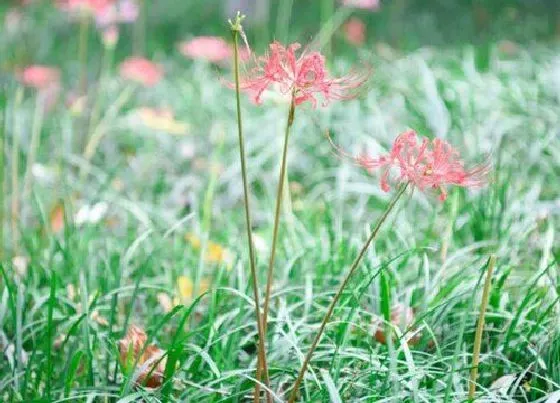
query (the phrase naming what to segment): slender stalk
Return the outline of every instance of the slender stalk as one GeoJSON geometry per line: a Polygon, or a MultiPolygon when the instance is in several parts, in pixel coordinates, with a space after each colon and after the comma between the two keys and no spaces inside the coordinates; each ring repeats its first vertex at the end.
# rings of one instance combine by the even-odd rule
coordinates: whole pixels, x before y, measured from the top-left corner
{"type": "Polygon", "coordinates": [[[292,14],[294,0],[284,0],[279,3],[276,24],[276,38],[280,41],[284,42],[288,42],[289,30],[290,22],[292,14]]]}
{"type": "Polygon", "coordinates": [[[0,116],[0,194],[0,259],[4,258],[4,227],[5,213],[4,209],[5,181],[5,160],[4,156],[5,148],[5,123],[7,112],[6,108],[4,115],[0,116]]]}
{"type": "MultiPolygon", "coordinates": [[[[295,115],[295,98],[293,93],[292,95],[285,132],[282,156],[277,192],[275,210],[275,215],[273,227],[273,232],[271,250],[267,272],[267,281],[264,300],[263,315],[263,320],[264,336],[266,340],[268,320],[268,315],[270,300],[273,278],[274,265],[279,227],[281,209],[283,197],[283,193],[285,186],[285,180],[287,168],[287,158],[289,137],[291,127],[292,127],[295,115]]],[[[259,360],[257,375],[257,379],[260,379],[262,367],[259,360]]]]}
{"type": "Polygon", "coordinates": [[[13,126],[11,152],[11,218],[12,248],[15,254],[18,250],[18,229],[19,207],[19,160],[20,152],[19,139],[21,132],[21,123],[18,111],[23,98],[23,90],[20,86],[16,92],[15,103],[13,111],[13,126]]]}
{"type": "MultiPolygon", "coordinates": [[[[260,309],[260,301],[254,249],[252,231],[251,214],[249,196],[249,190],[247,176],[243,129],[241,115],[240,88],[238,38],[242,30],[241,22],[242,18],[239,13],[234,24],[230,22],[234,45],[234,70],[236,94],[236,104],[241,170],[244,194],[245,213],[251,276],[254,293],[256,321],[257,321],[258,339],[257,381],[255,385],[255,401],[258,402],[260,397],[259,376],[261,367],[263,368],[265,385],[268,387],[269,383],[268,370],[266,358],[264,339],[264,329],[260,309]]],[[[272,397],[267,390],[267,401],[271,403],[272,397]]]]}
{"type": "Polygon", "coordinates": [[[263,316],[263,324],[265,331],[265,336],[266,338],[267,323],[270,299],[273,278],[273,274],[280,219],[282,202],[285,185],[287,166],[288,143],[289,141],[290,130],[293,124],[295,113],[295,100],[293,95],[292,97],[285,132],[281,166],[280,168],[277,192],[273,230],[272,242],[271,247],[271,251],[267,273],[267,280],[264,303],[263,316]]]}
{"type": "Polygon", "coordinates": [[[113,104],[108,109],[104,116],[94,129],[84,149],[82,157],[88,162],[93,158],[101,141],[108,131],[107,122],[117,114],[130,98],[133,94],[135,87],[131,86],[125,88],[120,94],[113,104]]]}
{"type": "Polygon", "coordinates": [[[488,303],[491,286],[492,273],[496,262],[496,256],[491,256],[488,261],[487,266],[487,273],[484,285],[479,316],[475,336],[473,351],[472,365],[471,370],[469,384],[468,401],[473,401],[474,399],[476,388],[476,379],[478,375],[478,370],[482,338],[485,319],[485,315],[488,303]]]}
{"type": "MultiPolygon", "coordinates": [[[[334,0],[322,0],[321,5],[321,25],[327,29],[332,31],[332,27],[329,26],[333,24],[334,7],[335,8],[334,0]]],[[[327,58],[329,57],[331,53],[332,41],[329,41],[326,45],[325,43],[324,53],[327,58]]]]}
{"type": "MultiPolygon", "coordinates": [[[[113,60],[114,50],[114,46],[105,45],[104,50],[102,67],[99,78],[99,82],[97,87],[95,96],[95,100],[90,117],[88,128],[88,140],[94,131],[96,126],[99,122],[101,106],[102,101],[106,83],[108,78],[113,60]]],[[[88,144],[89,140],[85,143],[88,144]]]]}
{"type": "Polygon", "coordinates": [[[80,73],[80,90],[83,95],[87,92],[87,65],[88,43],[89,17],[87,10],[83,9],[82,8],[80,18],[79,42],[79,46],[78,53],[79,51],[80,73]]]}
{"type": "Polygon", "coordinates": [[[332,315],[335,307],[350,279],[358,267],[367,250],[377,235],[382,225],[386,220],[388,216],[393,209],[400,198],[408,187],[408,183],[402,185],[385,210],[377,222],[372,232],[360,251],[358,255],[352,264],[350,269],[332,300],[322,321],[319,329],[304,360],[302,367],[294,384],[288,403],[294,403],[297,397],[299,387],[303,380],[307,367],[318,344],[326,326],[332,315]]]}
{"type": "Polygon", "coordinates": [[[28,200],[32,185],[32,169],[36,159],[37,153],[40,143],[40,139],[43,117],[44,99],[42,94],[38,93],[36,97],[36,103],[31,137],[28,156],[26,163],[26,172],[24,178],[22,197],[23,200],[28,200]]]}
{"type": "Polygon", "coordinates": [[[341,7],[332,14],[332,16],[328,22],[324,23],[320,30],[313,40],[311,44],[319,49],[324,49],[325,46],[329,44],[332,38],[335,33],[342,25],[353,12],[353,8],[349,7],[341,7]]]}

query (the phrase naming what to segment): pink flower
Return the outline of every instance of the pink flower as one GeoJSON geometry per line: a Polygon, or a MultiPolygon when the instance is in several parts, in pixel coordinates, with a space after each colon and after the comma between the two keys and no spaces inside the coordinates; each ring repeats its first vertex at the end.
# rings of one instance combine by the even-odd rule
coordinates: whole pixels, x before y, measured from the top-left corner
{"type": "Polygon", "coordinates": [[[270,53],[255,60],[256,66],[250,69],[240,83],[241,89],[249,93],[256,103],[260,103],[263,92],[275,83],[283,94],[293,94],[296,106],[309,100],[315,108],[317,101],[317,95],[322,96],[324,106],[331,100],[351,99],[356,95],[356,90],[366,81],[367,75],[350,75],[340,78],[331,78],[326,69],[324,56],[318,52],[303,52],[298,58],[295,53],[301,46],[297,42],[286,47],[277,42],[273,42],[270,46],[270,53]]]}
{"type": "Polygon", "coordinates": [[[158,65],[146,59],[139,57],[130,57],[123,62],[119,67],[120,76],[124,79],[137,82],[147,87],[155,86],[163,77],[163,69],[158,65]]]}
{"type": "Polygon", "coordinates": [[[364,9],[374,10],[378,10],[380,6],[380,1],[378,0],[342,0],[342,3],[344,6],[357,8],[364,9]]]}
{"type": "Polygon", "coordinates": [[[477,187],[482,186],[486,183],[486,179],[489,169],[489,164],[483,164],[468,170],[464,168],[458,152],[448,143],[438,138],[431,140],[424,138],[419,142],[415,131],[410,130],[399,135],[396,139],[389,154],[377,157],[373,157],[363,154],[353,159],[360,165],[370,171],[378,168],[382,169],[381,182],[381,188],[386,192],[390,190],[389,177],[393,169],[398,172],[396,181],[409,182],[423,191],[430,188],[440,190],[440,200],[444,201],[447,197],[446,185],[454,185],[464,187],[477,187]]]}
{"type": "Polygon", "coordinates": [[[208,61],[214,63],[219,63],[232,57],[232,50],[229,44],[224,40],[222,38],[210,36],[200,36],[188,41],[181,42],[179,45],[179,49],[182,54],[188,58],[208,61]]]}
{"type": "Polygon", "coordinates": [[[106,11],[112,4],[116,0],[57,0],[57,6],[61,9],[67,11],[74,12],[83,10],[92,14],[97,15],[106,11]]]}
{"type": "Polygon", "coordinates": [[[366,26],[359,18],[353,17],[344,25],[344,30],[346,38],[351,44],[357,45],[361,45],[365,42],[366,30],[366,26]]]}
{"type": "Polygon", "coordinates": [[[116,45],[118,41],[119,37],[119,30],[117,26],[115,25],[111,25],[106,28],[102,30],[102,40],[104,44],[107,48],[114,48],[116,45]]]}
{"type": "Polygon", "coordinates": [[[18,79],[23,85],[40,90],[45,90],[54,87],[58,87],[60,79],[60,72],[57,68],[41,65],[31,65],[19,72],[17,74],[18,79]]]}
{"type": "Polygon", "coordinates": [[[131,23],[135,22],[139,14],[139,9],[135,0],[118,0],[96,13],[96,21],[99,26],[104,27],[113,26],[119,23],[131,23]]]}

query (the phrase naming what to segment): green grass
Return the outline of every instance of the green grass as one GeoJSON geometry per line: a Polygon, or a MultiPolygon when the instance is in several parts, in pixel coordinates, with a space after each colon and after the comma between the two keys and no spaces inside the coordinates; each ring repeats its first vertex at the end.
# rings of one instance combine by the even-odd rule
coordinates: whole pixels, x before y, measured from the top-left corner
{"type": "MultiPolygon", "coordinates": [[[[267,344],[272,392],[285,400],[332,295],[391,195],[381,192],[377,178],[335,158],[324,134],[328,129],[337,143],[354,152],[386,149],[396,135],[410,126],[426,136],[442,136],[458,147],[470,163],[490,158],[494,166],[490,185],[479,191],[452,190],[445,204],[415,190],[397,207],[344,294],[311,363],[302,397],[307,401],[465,401],[485,264],[491,252],[498,257],[482,341],[477,394],[481,401],[538,401],[560,389],[559,259],[560,199],[560,60],[556,45],[534,44],[507,55],[492,44],[487,71],[478,71],[475,50],[467,45],[445,50],[426,48],[406,53],[366,47],[356,52],[375,72],[366,92],[358,99],[315,110],[298,108],[291,138],[288,175],[291,185],[291,210],[283,209],[267,344]],[[389,318],[391,305],[398,303],[414,308],[416,324],[387,346],[376,341],[372,323],[389,318]],[[504,375],[515,375],[519,382],[503,395],[489,389],[492,382],[504,375]],[[413,331],[420,336],[417,344],[404,342],[413,331]],[[530,379],[529,390],[520,385],[523,375],[530,379]]],[[[100,101],[101,120],[109,127],[90,163],[82,158],[83,121],[61,103],[41,121],[39,150],[31,197],[22,200],[16,235],[10,224],[12,156],[20,158],[19,185],[22,181],[35,114],[35,95],[27,89],[20,103],[17,83],[6,74],[0,99],[4,114],[6,175],[5,250],[0,279],[0,401],[19,401],[242,401],[252,393],[256,362],[256,328],[247,254],[235,114],[235,95],[221,80],[231,80],[231,71],[184,60],[174,52],[154,52],[153,57],[165,65],[166,79],[153,89],[138,89],[118,111],[113,105],[127,88],[111,69],[100,101]],[[145,328],[149,338],[168,353],[165,377],[173,379],[158,390],[135,387],[133,377],[118,365],[118,342],[132,323],[145,328]],[[168,106],[190,127],[187,136],[175,136],[145,127],[131,111],[140,106],[168,106]],[[209,292],[166,313],[157,294],[178,295],[177,277],[188,276],[199,287],[203,278],[210,278],[209,292]],[[211,242],[219,243],[233,254],[232,264],[206,262],[201,253],[211,242]],[[79,210],[104,202],[108,210],[99,222],[76,222],[79,210]],[[64,205],[64,230],[55,233],[50,228],[51,212],[56,205],[64,205]],[[12,262],[14,255],[30,259],[24,274],[12,262]],[[184,238],[187,233],[196,234],[204,244],[199,250],[184,238]],[[20,149],[12,152],[15,135],[20,149]]],[[[278,169],[287,104],[274,98],[258,108],[244,99],[243,112],[255,234],[270,245],[278,169]]],[[[58,60],[68,89],[78,82],[79,67],[66,51],[52,51],[52,60],[58,60]]],[[[260,285],[264,287],[268,252],[266,246],[256,251],[260,285]]],[[[346,58],[332,58],[333,70],[344,73],[351,67],[346,58]]],[[[119,61],[129,45],[125,38],[117,51],[119,61]]],[[[98,60],[94,58],[89,76],[95,78],[98,60]]],[[[100,51],[92,38],[93,55],[100,51]]],[[[36,30],[46,32],[47,22],[36,30]]]]}

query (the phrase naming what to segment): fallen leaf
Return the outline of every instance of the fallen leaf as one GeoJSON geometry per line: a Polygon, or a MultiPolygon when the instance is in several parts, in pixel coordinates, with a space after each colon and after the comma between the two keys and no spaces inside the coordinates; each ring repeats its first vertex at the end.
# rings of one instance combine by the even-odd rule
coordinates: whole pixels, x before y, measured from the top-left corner
{"type": "MultiPolygon", "coordinates": [[[[403,331],[409,330],[409,328],[415,321],[414,313],[411,307],[399,303],[393,306],[391,310],[391,324],[403,331]]],[[[375,334],[375,339],[379,342],[384,344],[386,343],[385,326],[381,321],[376,321],[375,326],[376,327],[375,334]]],[[[418,335],[415,335],[408,340],[407,339],[408,344],[417,344],[420,338],[418,335]]]]}
{"type": "Polygon", "coordinates": [[[118,342],[119,350],[119,358],[124,372],[129,374],[132,370],[136,370],[135,385],[144,385],[150,388],[157,388],[161,386],[166,363],[166,359],[162,350],[154,344],[146,345],[147,341],[147,336],[144,330],[140,326],[131,325],[127,331],[125,337],[118,342]]]}

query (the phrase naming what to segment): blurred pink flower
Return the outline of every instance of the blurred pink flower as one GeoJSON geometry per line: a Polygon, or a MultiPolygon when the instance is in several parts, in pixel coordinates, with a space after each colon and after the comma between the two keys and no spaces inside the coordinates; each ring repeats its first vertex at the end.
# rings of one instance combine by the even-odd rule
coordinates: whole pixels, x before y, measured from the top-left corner
{"type": "Polygon", "coordinates": [[[54,86],[58,86],[60,79],[60,71],[56,68],[43,65],[31,65],[16,73],[17,78],[23,85],[40,90],[45,90],[54,86]]]}
{"type": "Polygon", "coordinates": [[[117,26],[115,25],[111,25],[102,30],[102,40],[104,45],[108,48],[114,48],[118,41],[119,37],[119,30],[117,26]]]}
{"type": "Polygon", "coordinates": [[[65,11],[74,12],[85,11],[94,15],[97,15],[104,12],[113,4],[115,0],[56,0],[57,7],[65,11]]]}
{"type": "Polygon", "coordinates": [[[163,77],[163,69],[158,65],[146,59],[139,57],[130,57],[123,62],[119,67],[120,76],[127,80],[138,82],[147,87],[155,86],[163,77]]]}
{"type": "MultiPolygon", "coordinates": [[[[233,56],[233,47],[223,39],[219,37],[211,36],[199,36],[187,41],[179,43],[178,47],[181,54],[188,58],[207,61],[213,63],[220,64],[232,60],[233,56]]],[[[248,60],[250,56],[250,52],[247,47],[239,47],[239,56],[240,60],[244,61],[248,60]]]]}
{"type": "Polygon", "coordinates": [[[132,23],[137,20],[139,13],[139,7],[135,0],[116,0],[111,5],[96,13],[96,21],[99,26],[103,27],[112,26],[121,23],[132,23]]]}
{"type": "Polygon", "coordinates": [[[448,143],[438,138],[431,140],[424,138],[419,142],[415,131],[410,130],[399,135],[396,139],[389,154],[377,157],[373,157],[363,154],[354,159],[359,165],[371,171],[378,168],[382,169],[381,182],[381,188],[386,192],[390,190],[389,179],[392,170],[396,169],[399,173],[397,181],[411,183],[422,191],[432,188],[440,192],[440,200],[443,201],[447,198],[446,185],[454,185],[464,187],[479,187],[484,185],[490,168],[488,163],[476,166],[470,170],[465,169],[458,152],[448,143]]]}
{"type": "Polygon", "coordinates": [[[361,45],[365,42],[366,32],[366,25],[360,19],[356,17],[352,17],[344,26],[344,30],[346,38],[351,44],[357,45],[361,45]]]}
{"type": "Polygon", "coordinates": [[[205,60],[213,63],[217,63],[231,58],[232,54],[232,50],[230,46],[226,41],[219,37],[209,36],[200,36],[187,41],[181,42],[179,45],[180,52],[185,56],[192,59],[196,59],[205,60]]]}
{"type": "Polygon", "coordinates": [[[330,78],[326,69],[324,56],[318,52],[304,52],[297,58],[295,53],[301,46],[297,42],[286,47],[277,42],[273,42],[270,46],[270,53],[254,60],[256,65],[245,74],[240,84],[240,88],[248,93],[257,104],[261,102],[262,93],[273,84],[277,84],[281,93],[286,94],[294,93],[295,104],[298,105],[308,101],[315,107],[317,103],[317,95],[322,96],[324,106],[331,100],[349,99],[354,97],[358,88],[364,83],[367,78],[365,74],[360,75],[354,74],[339,78],[330,78]]]}
{"type": "Polygon", "coordinates": [[[348,7],[352,7],[364,9],[377,10],[380,8],[380,1],[378,0],[342,0],[343,5],[348,7]]]}

